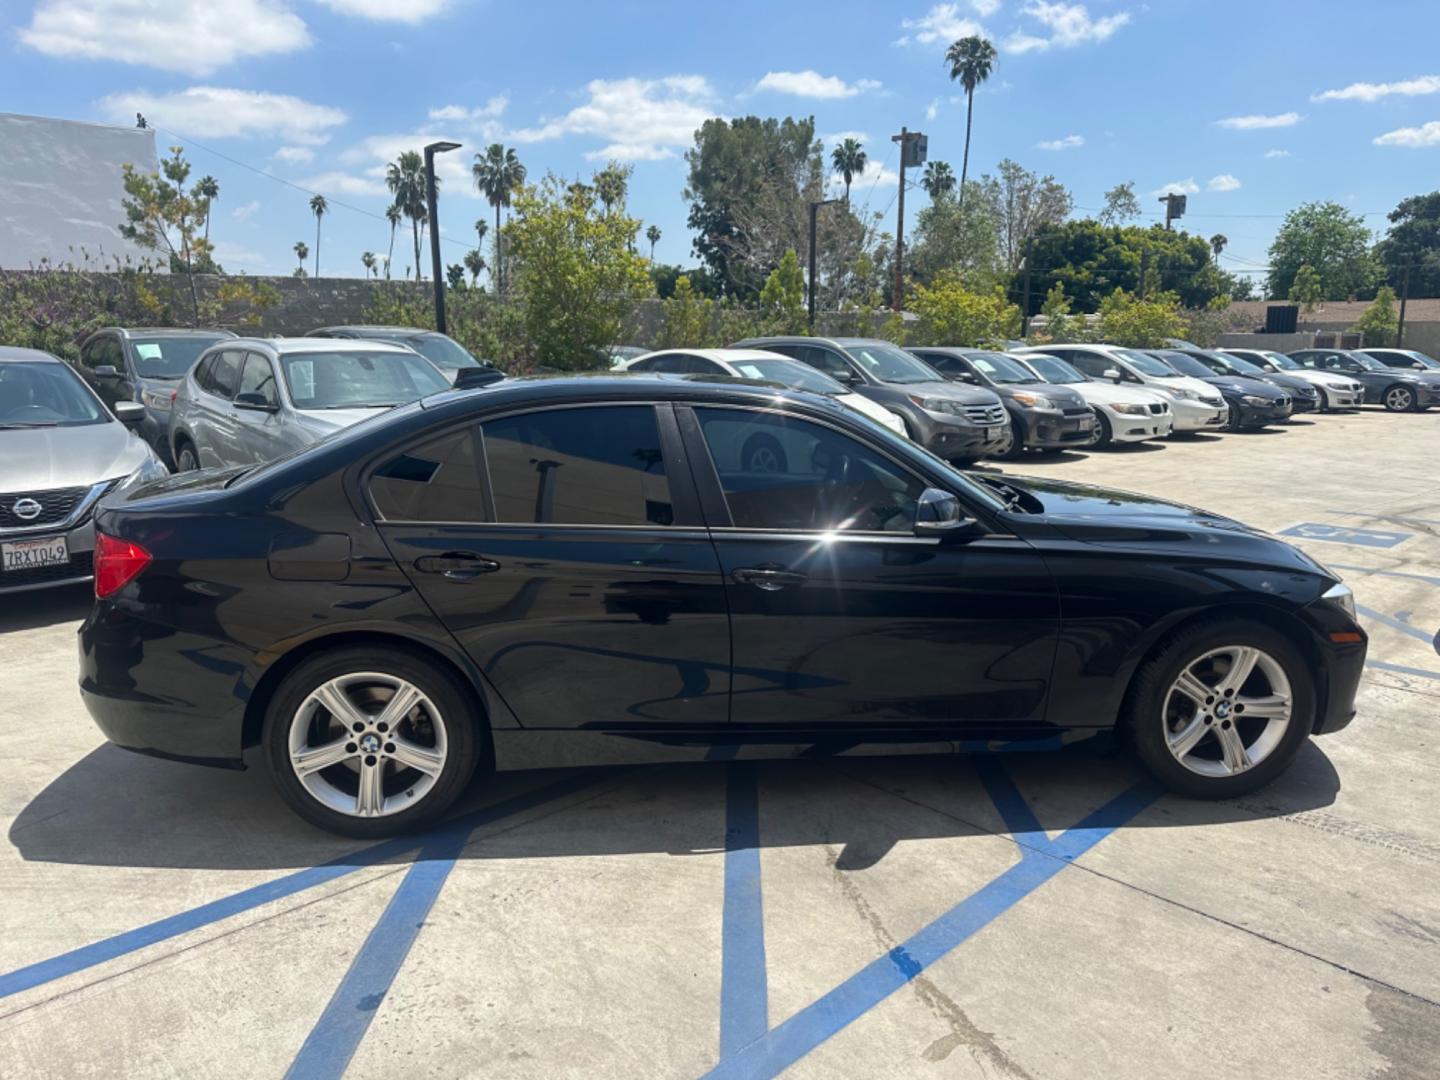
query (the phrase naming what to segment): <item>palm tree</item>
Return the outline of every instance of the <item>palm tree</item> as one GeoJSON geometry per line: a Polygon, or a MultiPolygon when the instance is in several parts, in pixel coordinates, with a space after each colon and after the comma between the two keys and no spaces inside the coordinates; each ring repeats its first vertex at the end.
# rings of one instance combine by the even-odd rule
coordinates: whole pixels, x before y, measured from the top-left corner
{"type": "Polygon", "coordinates": [[[488,224],[483,218],[475,220],[474,227],[477,234],[477,249],[483,250],[485,236],[488,231],[488,224]]]}
{"type": "Polygon", "coordinates": [[[395,204],[405,216],[411,220],[415,254],[416,281],[421,281],[419,224],[427,218],[425,174],[423,160],[419,152],[410,150],[401,153],[398,158],[387,167],[386,184],[394,199],[395,204]]]}
{"type": "Polygon", "coordinates": [[[387,281],[390,277],[390,268],[393,257],[393,249],[395,232],[402,219],[402,212],[398,205],[392,204],[385,212],[386,218],[390,225],[390,241],[385,264],[387,281]]]}
{"type": "Polygon", "coordinates": [[[526,170],[513,149],[507,149],[499,142],[488,147],[483,155],[477,154],[472,168],[475,184],[495,209],[497,292],[503,287],[504,266],[501,230],[501,207],[510,205],[512,194],[523,185],[526,177],[526,170]]]}
{"type": "Polygon", "coordinates": [[[367,272],[367,278],[373,276],[376,266],[376,256],[372,253],[368,251],[362,253],[361,261],[367,272]]]}
{"type": "Polygon", "coordinates": [[[316,230],[315,268],[314,277],[319,278],[319,263],[321,236],[321,219],[328,210],[328,202],[322,194],[315,194],[309,202],[309,206],[316,219],[317,224],[316,230]]]}
{"type": "Polygon", "coordinates": [[[855,177],[861,175],[867,169],[868,157],[860,142],[853,138],[847,138],[832,151],[832,170],[841,175],[845,186],[845,200],[848,206],[851,183],[855,177]]]}
{"type": "Polygon", "coordinates": [[[211,212],[211,204],[219,195],[218,183],[212,176],[206,175],[196,182],[192,190],[194,194],[204,199],[204,238],[208,247],[209,228],[211,212]]]}
{"type": "Polygon", "coordinates": [[[464,265],[471,275],[471,283],[472,287],[478,284],[478,277],[487,266],[479,248],[468,251],[464,257],[464,265]]]}
{"type": "Polygon", "coordinates": [[[646,232],[646,237],[650,244],[650,261],[654,263],[654,248],[661,238],[662,234],[658,226],[651,224],[646,232]]]}
{"type": "Polygon", "coordinates": [[[920,185],[926,190],[932,200],[937,200],[952,193],[956,186],[956,179],[950,166],[945,161],[931,161],[926,165],[920,185]]]}
{"type": "Polygon", "coordinates": [[[977,35],[956,40],[945,53],[945,60],[950,64],[950,78],[961,83],[967,98],[966,131],[959,194],[960,205],[963,206],[965,184],[968,176],[968,157],[970,146],[974,91],[991,75],[996,59],[996,50],[988,40],[977,35]]]}
{"type": "Polygon", "coordinates": [[[1217,263],[1224,249],[1228,244],[1228,238],[1223,234],[1217,233],[1210,238],[1209,243],[1212,249],[1215,259],[1217,263]]]}
{"type": "Polygon", "coordinates": [[[610,215],[613,206],[624,203],[628,186],[628,170],[612,161],[607,167],[596,174],[594,180],[595,190],[603,205],[605,217],[610,215]]]}
{"type": "Polygon", "coordinates": [[[297,241],[293,247],[293,250],[297,258],[299,264],[295,273],[296,278],[305,276],[304,263],[309,254],[309,249],[307,244],[303,241],[297,241]]]}

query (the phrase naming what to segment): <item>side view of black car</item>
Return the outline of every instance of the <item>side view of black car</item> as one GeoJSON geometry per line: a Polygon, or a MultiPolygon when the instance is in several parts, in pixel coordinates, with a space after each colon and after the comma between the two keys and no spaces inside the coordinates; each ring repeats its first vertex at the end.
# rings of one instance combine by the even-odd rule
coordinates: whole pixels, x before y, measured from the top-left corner
{"type": "Polygon", "coordinates": [[[97,516],[96,603],[79,636],[82,699],[112,742],[151,755],[233,767],[255,746],[284,799],[309,822],[349,835],[376,836],[416,827],[440,816],[479,770],[700,759],[722,746],[752,757],[959,750],[977,741],[1071,740],[1119,727],[1149,771],[1172,790],[1199,797],[1231,797],[1266,784],[1284,769],[1307,738],[1348,724],[1367,646],[1347,587],[1300,550],[1229,519],[1172,503],[1078,484],[965,474],[827,398],[743,381],[637,375],[498,382],[480,389],[449,390],[342,430],[294,455],[253,468],[180,474],[105,505],[97,516]],[[758,430],[787,447],[784,470],[746,472],[739,448],[758,430]]]}
{"type": "Polygon", "coordinates": [[[1288,392],[1258,379],[1217,373],[1213,368],[1185,351],[1174,349],[1149,350],[1149,354],[1164,362],[1181,374],[1200,379],[1216,387],[1227,404],[1229,411],[1227,430],[1235,431],[1258,428],[1288,420],[1293,410],[1292,400],[1288,392]]]}

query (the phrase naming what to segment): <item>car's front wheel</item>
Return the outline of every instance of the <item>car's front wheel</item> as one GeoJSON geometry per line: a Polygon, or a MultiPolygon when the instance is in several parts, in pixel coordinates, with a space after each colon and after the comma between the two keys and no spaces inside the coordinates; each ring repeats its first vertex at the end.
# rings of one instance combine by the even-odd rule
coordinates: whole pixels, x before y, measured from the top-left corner
{"type": "Polygon", "coordinates": [[[286,676],[268,706],[262,738],[267,767],[284,800],[303,818],[322,828],[345,835],[370,838],[412,830],[434,821],[456,800],[472,777],[479,757],[480,736],[472,701],[455,677],[432,661],[409,651],[362,646],[337,648],[311,657],[286,676]]]}
{"type": "Polygon", "coordinates": [[[1127,704],[1126,722],[1138,754],[1147,769],[1169,789],[1192,797],[1221,799],[1245,794],[1268,784],[1288,766],[1311,731],[1315,705],[1314,679],[1302,654],[1286,636],[1263,624],[1228,618],[1193,625],[1172,635],[1138,670],[1127,704]]]}
{"type": "Polygon", "coordinates": [[[176,459],[177,471],[184,472],[197,470],[199,466],[197,453],[193,445],[187,440],[182,440],[177,447],[176,459]]]}
{"type": "Polygon", "coordinates": [[[1092,448],[1099,448],[1107,446],[1111,443],[1113,436],[1111,426],[1106,416],[1097,409],[1096,414],[1096,422],[1092,430],[1088,445],[1092,448]]]}

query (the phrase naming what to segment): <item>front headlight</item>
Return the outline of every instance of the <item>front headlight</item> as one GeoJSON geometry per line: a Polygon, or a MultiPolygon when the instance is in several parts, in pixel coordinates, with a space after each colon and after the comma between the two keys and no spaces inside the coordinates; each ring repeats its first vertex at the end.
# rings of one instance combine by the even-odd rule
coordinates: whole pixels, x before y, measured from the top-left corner
{"type": "Polygon", "coordinates": [[[1120,403],[1112,406],[1115,412],[1125,415],[1148,415],[1148,410],[1145,405],[1132,403],[1120,403]]]}
{"type": "Polygon", "coordinates": [[[1341,608],[1354,622],[1357,618],[1353,594],[1352,590],[1342,582],[1337,582],[1324,593],[1321,598],[1341,608]]]}
{"type": "Polygon", "coordinates": [[[1191,390],[1183,388],[1175,388],[1162,386],[1157,388],[1163,393],[1167,394],[1176,400],[1196,400],[1198,397],[1197,393],[1191,390]]]}
{"type": "Polygon", "coordinates": [[[174,392],[159,392],[148,390],[141,390],[141,402],[151,408],[161,411],[171,411],[175,395],[174,392]]]}
{"type": "Polygon", "coordinates": [[[1243,395],[1241,401],[1245,404],[1258,407],[1273,404],[1272,400],[1256,395],[1243,395]]]}
{"type": "Polygon", "coordinates": [[[924,397],[916,395],[910,395],[910,400],[925,411],[958,415],[962,413],[961,407],[955,402],[947,399],[924,397]]]}
{"type": "Polygon", "coordinates": [[[1052,400],[1044,395],[1031,392],[1016,392],[1013,396],[1014,400],[1027,407],[1045,410],[1056,410],[1056,405],[1052,400]]]}

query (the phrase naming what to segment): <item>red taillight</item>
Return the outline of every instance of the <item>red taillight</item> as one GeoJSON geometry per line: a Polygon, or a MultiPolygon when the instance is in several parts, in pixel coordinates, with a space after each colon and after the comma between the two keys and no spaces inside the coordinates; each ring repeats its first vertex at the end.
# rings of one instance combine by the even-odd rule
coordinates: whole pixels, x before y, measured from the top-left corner
{"type": "Polygon", "coordinates": [[[151,554],[140,545],[125,541],[97,532],[94,556],[94,581],[95,593],[98,598],[104,598],[113,594],[138,575],[151,561],[151,554]]]}

